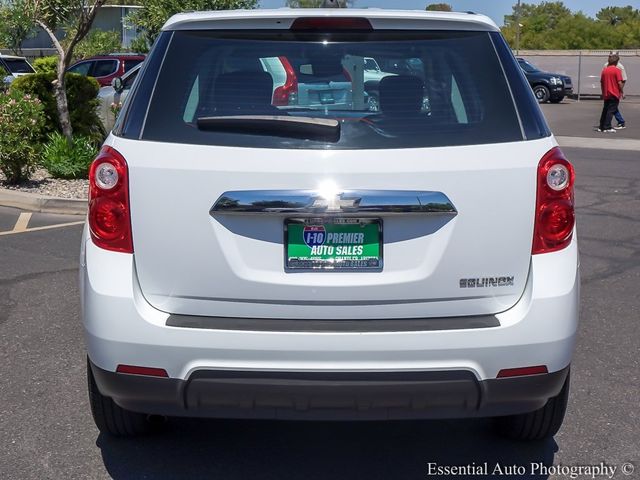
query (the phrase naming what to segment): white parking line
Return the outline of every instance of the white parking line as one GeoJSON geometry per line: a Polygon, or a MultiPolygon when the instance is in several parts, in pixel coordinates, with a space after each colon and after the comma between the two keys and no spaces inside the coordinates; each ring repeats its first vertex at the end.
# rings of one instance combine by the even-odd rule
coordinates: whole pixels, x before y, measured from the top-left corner
{"type": "Polygon", "coordinates": [[[20,220],[19,218],[15,228],[10,231],[0,232],[0,236],[33,232],[34,231],[39,231],[60,228],[78,225],[84,224],[86,222],[82,221],[72,222],[60,224],[44,226],[31,228],[27,229],[23,228],[22,230],[15,230],[20,220]]]}
{"type": "Polygon", "coordinates": [[[21,232],[26,230],[30,219],[31,219],[32,213],[23,213],[25,212],[21,213],[20,214],[12,231],[16,233],[21,232]]]}

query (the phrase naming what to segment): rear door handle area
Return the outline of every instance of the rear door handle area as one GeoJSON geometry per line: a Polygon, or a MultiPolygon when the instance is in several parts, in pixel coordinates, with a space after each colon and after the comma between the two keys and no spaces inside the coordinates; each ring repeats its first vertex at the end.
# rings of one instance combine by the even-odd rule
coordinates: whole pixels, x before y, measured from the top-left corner
{"type": "Polygon", "coordinates": [[[210,210],[211,216],[224,215],[289,215],[293,214],[310,215],[373,216],[386,215],[457,215],[457,210],[447,196],[443,192],[427,191],[378,190],[346,190],[330,196],[311,190],[247,190],[243,191],[228,191],[221,195],[210,210]]]}

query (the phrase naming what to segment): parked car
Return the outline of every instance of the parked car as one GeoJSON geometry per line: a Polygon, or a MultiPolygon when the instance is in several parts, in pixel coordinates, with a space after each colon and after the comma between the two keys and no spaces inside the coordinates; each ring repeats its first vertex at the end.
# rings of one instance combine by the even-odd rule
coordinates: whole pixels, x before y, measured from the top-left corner
{"type": "Polygon", "coordinates": [[[568,399],[570,366],[576,338],[579,307],[579,267],[574,208],[574,170],[561,151],[499,28],[487,17],[471,13],[403,12],[368,9],[311,10],[284,9],[182,13],[167,21],[127,98],[119,119],[90,169],[89,207],[80,256],[80,292],[88,361],[88,383],[93,419],[101,432],[124,437],[146,432],[156,416],[295,419],[403,419],[455,417],[495,417],[499,430],[510,437],[531,440],[554,436],[562,423],[568,399]],[[274,105],[274,86],[282,81],[260,66],[263,58],[314,59],[297,68],[304,75],[330,77],[343,65],[352,65],[350,99],[338,108],[328,108],[326,88],[308,83],[309,95],[274,105]],[[365,102],[364,75],[357,70],[365,58],[421,59],[422,71],[381,78],[379,111],[371,112],[365,102]],[[430,112],[423,111],[425,91],[430,101],[430,112]]]}
{"type": "Polygon", "coordinates": [[[17,77],[34,73],[36,72],[25,57],[5,55],[0,54],[0,75],[2,75],[5,84],[11,83],[17,77]]]}
{"type": "Polygon", "coordinates": [[[122,77],[115,77],[112,81],[112,85],[107,86],[100,88],[98,95],[99,104],[98,109],[99,116],[106,131],[110,131],[113,127],[115,122],[115,116],[113,106],[120,108],[126,99],[133,84],[143,64],[139,63],[130,70],[122,77]]]}
{"type": "Polygon", "coordinates": [[[540,70],[535,66],[523,58],[518,58],[517,60],[532,88],[537,99],[541,103],[545,103],[549,101],[552,103],[559,103],[567,96],[571,95],[573,92],[571,77],[559,74],[545,72],[540,70]]]}
{"type": "Polygon", "coordinates": [[[309,58],[302,56],[295,58],[291,56],[280,56],[278,57],[261,57],[259,60],[265,72],[269,73],[274,80],[273,97],[272,105],[277,106],[292,106],[303,105],[311,107],[322,106],[327,109],[343,109],[352,103],[352,96],[351,79],[342,64],[340,59],[335,59],[331,62],[323,61],[318,62],[318,58],[309,58]]]}
{"type": "Polygon", "coordinates": [[[277,106],[302,104],[315,106],[322,105],[326,108],[341,109],[352,102],[352,75],[348,73],[359,66],[364,79],[364,99],[370,111],[379,111],[379,96],[378,87],[381,79],[388,76],[393,76],[397,74],[382,71],[374,58],[370,57],[362,57],[356,62],[351,59],[334,63],[333,71],[327,71],[327,61],[322,62],[314,67],[314,60],[306,58],[298,59],[292,59],[280,57],[261,58],[262,70],[266,71],[274,78],[273,105],[277,106]],[[344,64],[351,61],[351,65],[344,64]]]}
{"type": "Polygon", "coordinates": [[[66,72],[76,73],[96,78],[101,86],[109,86],[113,78],[122,76],[145,59],[145,55],[123,53],[123,54],[114,53],[108,55],[91,57],[78,62],[68,68],[66,72]]]}

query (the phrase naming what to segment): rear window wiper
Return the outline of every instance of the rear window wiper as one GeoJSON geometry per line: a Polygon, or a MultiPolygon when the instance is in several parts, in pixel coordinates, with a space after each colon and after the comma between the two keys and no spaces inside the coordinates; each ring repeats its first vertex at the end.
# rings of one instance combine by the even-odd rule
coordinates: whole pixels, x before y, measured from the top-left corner
{"type": "Polygon", "coordinates": [[[297,116],[263,115],[237,115],[235,116],[224,116],[202,117],[197,118],[197,127],[202,130],[225,132],[252,135],[262,135],[333,142],[338,142],[340,138],[340,122],[335,119],[329,119],[297,116]]]}

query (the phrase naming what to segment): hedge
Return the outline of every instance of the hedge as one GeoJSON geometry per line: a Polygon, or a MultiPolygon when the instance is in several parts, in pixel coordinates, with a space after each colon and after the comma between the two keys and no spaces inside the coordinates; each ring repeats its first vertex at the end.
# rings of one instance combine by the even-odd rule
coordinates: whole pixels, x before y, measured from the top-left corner
{"type": "Polygon", "coordinates": [[[37,58],[31,63],[37,73],[43,73],[56,72],[57,70],[58,56],[48,56],[44,57],[37,58]]]}
{"type": "MultiPolygon", "coordinates": [[[[67,97],[73,134],[88,137],[97,144],[101,143],[105,135],[105,131],[97,112],[98,102],[97,95],[100,87],[97,81],[93,78],[73,73],[67,73],[65,77],[67,97]]],[[[57,107],[52,82],[57,78],[55,72],[37,73],[18,77],[11,85],[10,89],[28,94],[34,95],[42,101],[44,108],[46,120],[44,132],[45,137],[55,132],[61,131],[58,119],[57,107]]]]}

